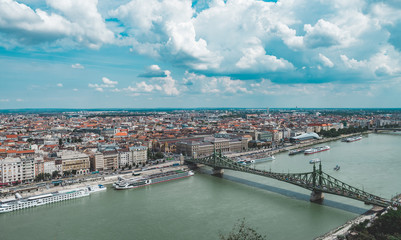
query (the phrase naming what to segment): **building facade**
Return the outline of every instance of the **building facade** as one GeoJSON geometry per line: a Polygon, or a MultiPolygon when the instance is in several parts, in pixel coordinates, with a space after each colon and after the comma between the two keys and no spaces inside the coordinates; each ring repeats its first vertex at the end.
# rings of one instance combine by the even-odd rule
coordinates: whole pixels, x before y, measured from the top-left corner
{"type": "Polygon", "coordinates": [[[63,152],[60,154],[60,158],[62,162],[62,170],[63,172],[68,171],[72,172],[75,171],[77,175],[78,174],[85,174],[89,173],[90,164],[89,157],[89,156],[83,153],[71,151],[67,151],[69,152],[63,152]]]}

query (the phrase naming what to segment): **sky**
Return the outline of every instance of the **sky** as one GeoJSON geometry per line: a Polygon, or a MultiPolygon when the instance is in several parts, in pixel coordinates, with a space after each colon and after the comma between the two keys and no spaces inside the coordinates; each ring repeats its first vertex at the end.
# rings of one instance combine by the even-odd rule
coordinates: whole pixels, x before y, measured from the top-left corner
{"type": "Polygon", "coordinates": [[[164,108],[241,107],[250,108],[283,107],[317,108],[321,107],[394,108],[401,107],[401,0],[377,0],[282,0],[272,1],[250,0],[201,0],[197,1],[177,0],[19,0],[0,0],[0,109],[35,108],[164,108]]]}

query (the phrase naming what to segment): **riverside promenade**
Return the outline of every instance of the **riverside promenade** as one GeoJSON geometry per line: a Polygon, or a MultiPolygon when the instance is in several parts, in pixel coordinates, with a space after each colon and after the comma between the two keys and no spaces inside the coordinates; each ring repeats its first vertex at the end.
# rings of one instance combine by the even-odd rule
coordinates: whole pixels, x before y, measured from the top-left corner
{"type": "MultiPolygon", "coordinates": [[[[132,174],[133,171],[140,173],[145,177],[149,175],[163,171],[178,170],[187,167],[182,165],[176,166],[170,166],[173,164],[181,163],[178,161],[172,161],[170,162],[146,167],[150,170],[142,171],[139,169],[133,169],[128,173],[117,174],[101,175],[83,175],[73,179],[79,179],[80,181],[76,183],[67,184],[62,186],[52,186],[51,181],[45,182],[48,184],[41,186],[37,186],[38,183],[34,183],[27,185],[19,185],[22,187],[26,188],[26,190],[14,191],[9,192],[0,197],[0,201],[15,199],[14,194],[18,192],[22,197],[29,197],[35,195],[43,194],[52,192],[85,187],[89,185],[96,185],[100,184],[104,185],[111,184],[115,182],[120,178],[129,178],[133,177],[132,174]]],[[[70,178],[60,179],[67,181],[71,180],[70,178]]],[[[10,189],[15,187],[9,187],[10,189]]]]}
{"type": "Polygon", "coordinates": [[[324,143],[338,140],[344,138],[358,135],[365,134],[373,133],[373,131],[366,131],[368,132],[360,133],[356,133],[338,136],[338,137],[329,138],[325,138],[312,140],[307,141],[303,143],[294,144],[289,146],[282,147],[271,149],[273,148],[266,148],[253,150],[239,153],[234,153],[224,154],[224,156],[231,158],[241,157],[245,156],[250,157],[254,156],[257,157],[261,157],[261,155],[269,156],[275,154],[282,152],[289,151],[294,149],[305,148],[324,143]]]}

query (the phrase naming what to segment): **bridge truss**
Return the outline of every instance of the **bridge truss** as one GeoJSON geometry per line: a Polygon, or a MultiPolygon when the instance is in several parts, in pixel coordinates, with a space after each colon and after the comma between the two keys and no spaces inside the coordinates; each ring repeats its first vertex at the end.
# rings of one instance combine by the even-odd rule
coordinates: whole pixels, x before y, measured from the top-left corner
{"type": "Polygon", "coordinates": [[[256,169],[234,161],[216,152],[212,155],[207,157],[187,159],[185,161],[195,164],[203,164],[212,167],[217,170],[222,169],[226,169],[248,173],[270,178],[289,183],[310,190],[314,193],[325,193],[337,195],[361,201],[365,203],[383,207],[391,206],[391,201],[369,193],[345,183],[323,172],[320,162],[317,169],[314,163],[313,172],[299,173],[278,173],[256,169]]]}

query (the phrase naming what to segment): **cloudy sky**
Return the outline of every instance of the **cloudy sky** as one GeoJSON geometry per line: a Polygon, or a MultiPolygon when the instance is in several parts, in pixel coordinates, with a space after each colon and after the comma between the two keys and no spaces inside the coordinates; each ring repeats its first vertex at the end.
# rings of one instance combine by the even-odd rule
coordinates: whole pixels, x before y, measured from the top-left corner
{"type": "Polygon", "coordinates": [[[401,107],[401,1],[397,0],[286,0],[272,1],[250,0],[201,0],[197,1],[175,0],[45,0],[0,0],[0,109],[15,108],[101,108],[210,107],[401,107]]]}

